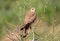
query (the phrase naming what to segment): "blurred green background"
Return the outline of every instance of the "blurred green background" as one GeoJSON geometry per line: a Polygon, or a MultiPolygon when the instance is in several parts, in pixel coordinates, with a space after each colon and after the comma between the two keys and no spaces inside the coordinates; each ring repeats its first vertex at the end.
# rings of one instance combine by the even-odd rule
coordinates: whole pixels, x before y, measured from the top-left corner
{"type": "Polygon", "coordinates": [[[37,17],[36,22],[38,21],[38,23],[33,24],[35,25],[32,25],[32,27],[36,27],[37,29],[35,31],[39,36],[39,37],[35,35],[35,37],[40,39],[42,41],[60,41],[60,24],[59,26],[60,22],[60,0],[0,0],[0,41],[4,38],[7,33],[6,30],[6,28],[11,28],[9,29],[13,30],[17,24],[18,25],[20,26],[24,24],[24,17],[26,13],[30,8],[35,7],[36,9],[37,17]],[[39,21],[39,20],[40,20],[41,21],[39,21]]]}

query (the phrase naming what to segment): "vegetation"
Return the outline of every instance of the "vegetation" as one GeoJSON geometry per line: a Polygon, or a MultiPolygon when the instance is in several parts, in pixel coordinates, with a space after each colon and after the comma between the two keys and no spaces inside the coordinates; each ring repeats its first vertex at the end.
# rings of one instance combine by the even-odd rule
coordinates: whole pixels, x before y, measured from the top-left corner
{"type": "MultiPolygon", "coordinates": [[[[36,29],[34,30],[36,34],[38,34],[38,35],[35,35],[35,37],[36,39],[40,39],[41,41],[60,41],[60,35],[59,34],[60,34],[60,30],[59,27],[60,27],[59,23],[60,24],[60,0],[0,0],[0,40],[2,40],[6,36],[7,32],[6,29],[9,28],[10,30],[13,30],[15,28],[15,26],[19,25],[18,26],[23,26],[24,23],[24,17],[26,13],[31,7],[35,7],[36,8],[36,13],[37,13],[37,19],[36,19],[36,22],[39,22],[32,25],[32,27],[35,27],[36,29]],[[39,20],[41,20],[39,21],[39,20]],[[41,21],[41,22],[40,22],[41,21]]],[[[31,38],[29,38],[29,37],[32,37],[32,36],[30,36],[28,37],[30,40],[31,38]]]]}

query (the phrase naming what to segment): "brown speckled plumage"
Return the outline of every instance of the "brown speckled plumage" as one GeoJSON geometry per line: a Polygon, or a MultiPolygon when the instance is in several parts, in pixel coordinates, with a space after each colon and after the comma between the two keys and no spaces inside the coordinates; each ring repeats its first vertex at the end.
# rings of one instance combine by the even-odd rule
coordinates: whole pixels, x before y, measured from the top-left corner
{"type": "Polygon", "coordinates": [[[26,37],[28,33],[27,31],[30,27],[31,29],[31,24],[35,21],[36,17],[36,13],[35,8],[31,8],[30,11],[29,10],[25,17],[24,23],[25,25],[20,29],[23,30],[24,30],[25,35],[22,36],[25,37],[26,37]]]}

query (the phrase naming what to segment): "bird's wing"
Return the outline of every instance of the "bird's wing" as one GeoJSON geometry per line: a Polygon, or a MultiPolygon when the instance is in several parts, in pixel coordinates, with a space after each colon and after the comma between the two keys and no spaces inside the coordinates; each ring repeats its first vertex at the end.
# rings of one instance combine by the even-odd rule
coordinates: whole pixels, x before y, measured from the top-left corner
{"type": "Polygon", "coordinates": [[[34,15],[30,17],[29,22],[33,22],[33,21],[36,17],[36,12],[34,15]]]}
{"type": "Polygon", "coordinates": [[[33,16],[30,12],[25,18],[25,22],[26,24],[31,22],[35,19],[36,13],[33,14],[33,16]]]}

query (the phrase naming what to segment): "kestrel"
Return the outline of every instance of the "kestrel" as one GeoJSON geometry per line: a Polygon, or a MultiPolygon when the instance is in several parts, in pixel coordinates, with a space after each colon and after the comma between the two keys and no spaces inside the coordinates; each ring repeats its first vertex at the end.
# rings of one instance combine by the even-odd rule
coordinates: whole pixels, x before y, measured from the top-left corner
{"type": "Polygon", "coordinates": [[[28,29],[31,28],[31,24],[35,21],[36,17],[36,12],[35,8],[31,8],[27,13],[25,17],[23,29],[22,27],[21,30],[24,30],[24,34],[23,37],[26,37],[28,33],[28,29]]]}

